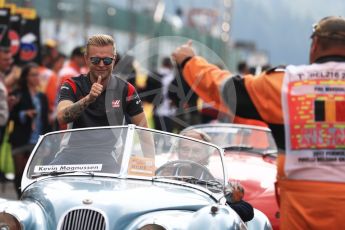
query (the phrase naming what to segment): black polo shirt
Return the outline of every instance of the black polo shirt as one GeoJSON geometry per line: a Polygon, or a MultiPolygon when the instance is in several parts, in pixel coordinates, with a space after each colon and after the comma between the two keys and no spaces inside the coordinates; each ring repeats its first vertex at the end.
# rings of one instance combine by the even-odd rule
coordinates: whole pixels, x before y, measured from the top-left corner
{"type": "MultiPolygon", "coordinates": [[[[142,103],[133,85],[115,76],[112,76],[107,87],[97,99],[87,107],[84,111],[73,123],[71,128],[95,127],[99,126],[122,125],[126,123],[125,121],[127,116],[131,117],[143,112],[142,103]]],[[[67,79],[62,85],[60,89],[58,101],[69,100],[73,102],[76,102],[89,94],[92,86],[89,75],[80,75],[80,76],[67,79]]]]}

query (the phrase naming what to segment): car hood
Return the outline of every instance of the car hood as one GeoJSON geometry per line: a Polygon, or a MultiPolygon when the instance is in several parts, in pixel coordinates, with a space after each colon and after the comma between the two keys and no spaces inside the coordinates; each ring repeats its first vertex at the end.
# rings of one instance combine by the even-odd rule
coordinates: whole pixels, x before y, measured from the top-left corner
{"type": "Polygon", "coordinates": [[[254,200],[259,197],[266,196],[271,196],[274,191],[274,184],[276,180],[276,167],[274,158],[266,157],[266,158],[256,154],[239,153],[235,153],[226,153],[224,159],[227,167],[228,175],[230,181],[240,181],[245,189],[245,200],[254,200]]]}
{"type": "Polygon", "coordinates": [[[22,199],[29,199],[34,196],[42,208],[50,213],[46,218],[50,218],[49,222],[57,224],[57,217],[63,216],[72,208],[79,207],[105,211],[105,213],[117,213],[112,220],[118,227],[120,223],[127,223],[137,216],[150,212],[160,210],[188,210],[195,211],[206,205],[212,204],[216,202],[207,194],[199,190],[179,185],[135,179],[122,179],[91,177],[62,177],[45,179],[32,184],[23,194],[22,199]],[[70,198],[66,203],[66,197],[70,198]]]}

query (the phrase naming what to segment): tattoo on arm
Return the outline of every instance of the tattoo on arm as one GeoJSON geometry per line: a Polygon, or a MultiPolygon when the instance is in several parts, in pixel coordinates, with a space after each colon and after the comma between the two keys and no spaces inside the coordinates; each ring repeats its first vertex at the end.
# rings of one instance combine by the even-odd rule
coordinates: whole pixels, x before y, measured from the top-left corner
{"type": "Polygon", "coordinates": [[[66,124],[71,122],[78,118],[81,114],[86,108],[90,103],[85,99],[87,98],[82,98],[82,99],[76,102],[70,106],[66,107],[63,112],[63,120],[66,124]]]}

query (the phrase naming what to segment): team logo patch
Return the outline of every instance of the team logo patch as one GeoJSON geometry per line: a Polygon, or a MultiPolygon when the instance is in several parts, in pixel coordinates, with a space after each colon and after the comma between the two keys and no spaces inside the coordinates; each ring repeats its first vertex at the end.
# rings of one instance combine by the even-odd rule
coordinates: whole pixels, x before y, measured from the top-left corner
{"type": "Polygon", "coordinates": [[[120,106],[120,104],[121,100],[112,100],[112,107],[115,108],[119,108],[120,106]]]}

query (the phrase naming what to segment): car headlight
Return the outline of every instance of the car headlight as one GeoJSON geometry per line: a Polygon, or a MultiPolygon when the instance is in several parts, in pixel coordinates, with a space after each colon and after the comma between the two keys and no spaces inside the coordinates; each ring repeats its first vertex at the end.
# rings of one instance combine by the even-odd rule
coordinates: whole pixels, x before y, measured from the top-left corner
{"type": "Polygon", "coordinates": [[[16,217],[8,213],[2,212],[0,214],[0,230],[21,230],[23,229],[20,223],[16,217]]]}

